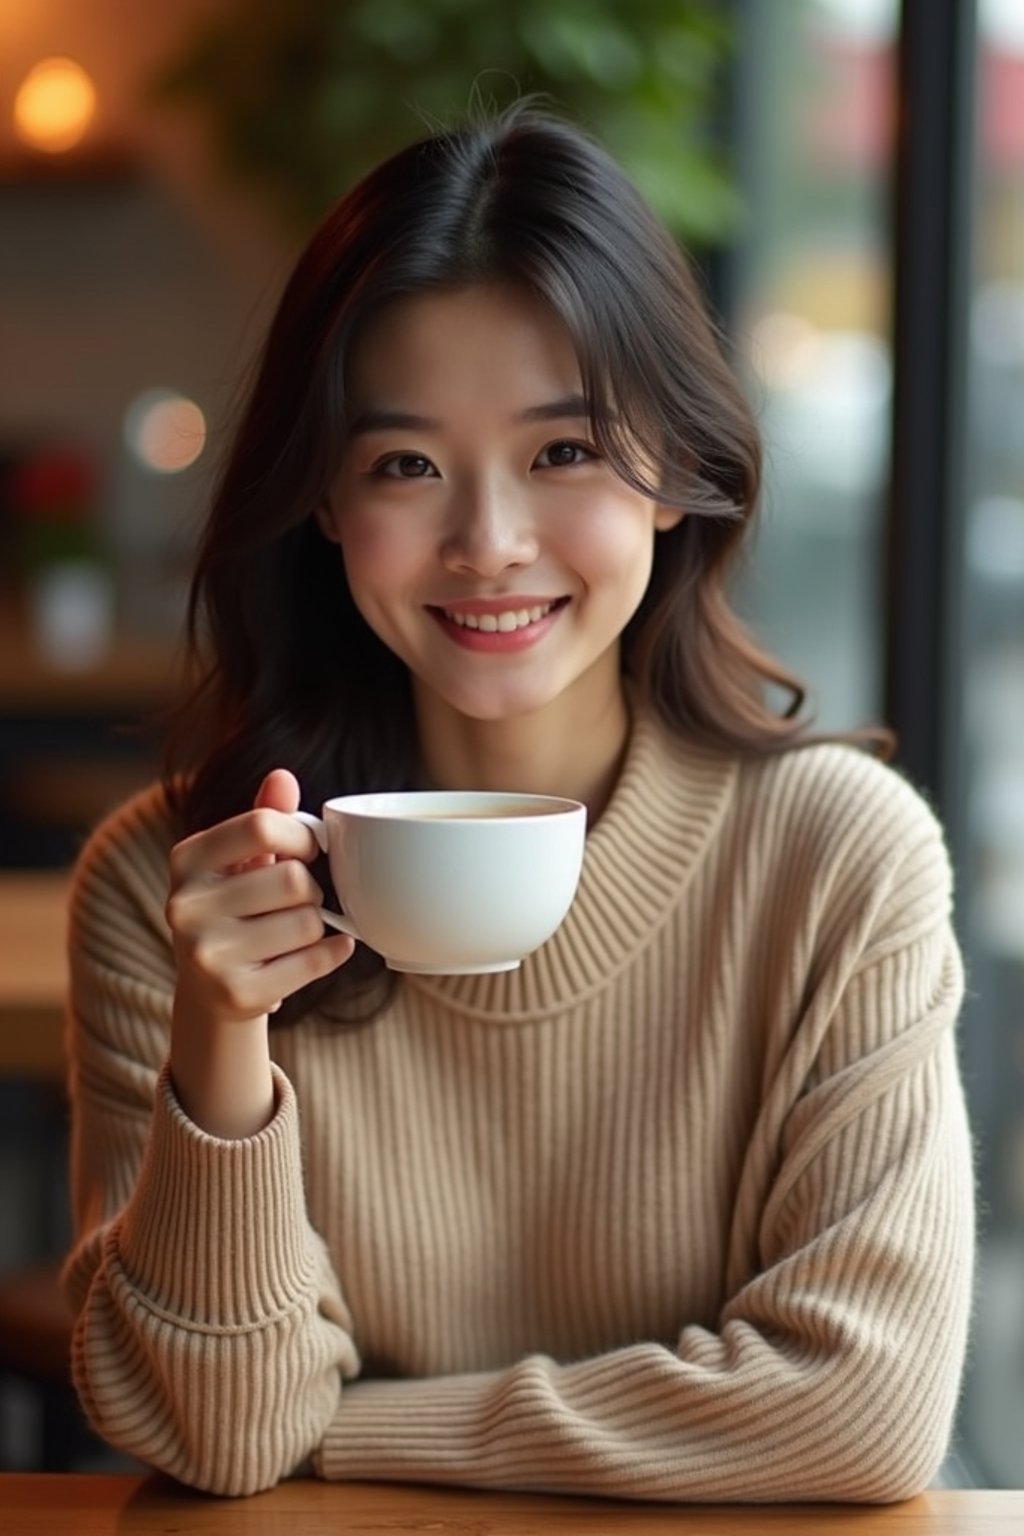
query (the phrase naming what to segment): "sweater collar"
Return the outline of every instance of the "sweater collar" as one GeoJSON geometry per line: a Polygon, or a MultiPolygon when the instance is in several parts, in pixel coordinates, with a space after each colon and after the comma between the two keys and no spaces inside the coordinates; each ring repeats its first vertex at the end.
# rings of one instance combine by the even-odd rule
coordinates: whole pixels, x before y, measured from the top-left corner
{"type": "Polygon", "coordinates": [[[588,832],[580,884],[572,908],[556,934],[516,970],[480,976],[442,977],[405,976],[404,983],[441,1001],[447,1010],[495,1022],[528,1022],[581,1002],[598,990],[653,939],[678,902],[726,808],[736,780],[737,758],[697,748],[670,733],[649,711],[637,709],[620,778],[599,822],[588,832]]]}

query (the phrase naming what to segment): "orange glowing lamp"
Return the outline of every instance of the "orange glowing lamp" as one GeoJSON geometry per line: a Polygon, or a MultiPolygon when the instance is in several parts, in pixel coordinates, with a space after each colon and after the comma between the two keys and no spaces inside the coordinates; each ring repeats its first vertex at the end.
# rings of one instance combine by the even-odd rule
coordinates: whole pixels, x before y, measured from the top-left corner
{"type": "Polygon", "coordinates": [[[13,112],[15,130],[19,138],[32,149],[54,154],[64,153],[74,148],[85,136],[95,115],[97,96],[92,80],[83,68],[70,58],[52,57],[39,62],[23,80],[16,94],[13,112]]]}

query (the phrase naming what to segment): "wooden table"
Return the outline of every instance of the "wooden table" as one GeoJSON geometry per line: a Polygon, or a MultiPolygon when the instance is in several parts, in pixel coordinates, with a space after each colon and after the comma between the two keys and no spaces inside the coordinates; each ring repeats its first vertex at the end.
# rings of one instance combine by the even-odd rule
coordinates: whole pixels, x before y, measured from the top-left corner
{"type": "Polygon", "coordinates": [[[0,871],[0,1075],[62,1079],[64,1071],[63,1020],[67,975],[65,944],[68,877],[65,873],[0,871]]]}
{"type": "Polygon", "coordinates": [[[417,1532],[421,1536],[659,1536],[834,1536],[1018,1536],[1024,1529],[1024,1492],[948,1491],[929,1493],[901,1505],[881,1507],[839,1506],[663,1506],[413,1487],[293,1481],[246,1500],[215,1499],[190,1492],[160,1477],[10,1474],[0,1476],[0,1528],[6,1536],[36,1536],[72,1532],[77,1536],[171,1536],[378,1536],[417,1532]]]}

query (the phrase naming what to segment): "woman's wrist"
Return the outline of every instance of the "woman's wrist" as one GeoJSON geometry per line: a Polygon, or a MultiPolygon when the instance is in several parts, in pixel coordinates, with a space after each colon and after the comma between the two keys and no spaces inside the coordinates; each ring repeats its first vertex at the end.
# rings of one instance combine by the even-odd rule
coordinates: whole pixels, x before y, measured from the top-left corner
{"type": "Polygon", "coordinates": [[[275,1093],[269,1049],[267,1018],[226,1022],[203,1017],[202,1010],[190,1006],[187,997],[177,996],[175,1002],[171,1033],[170,1074],[175,1093],[185,1113],[203,1132],[226,1140],[242,1139],[256,1134],[268,1124],[275,1111],[275,1093]]]}

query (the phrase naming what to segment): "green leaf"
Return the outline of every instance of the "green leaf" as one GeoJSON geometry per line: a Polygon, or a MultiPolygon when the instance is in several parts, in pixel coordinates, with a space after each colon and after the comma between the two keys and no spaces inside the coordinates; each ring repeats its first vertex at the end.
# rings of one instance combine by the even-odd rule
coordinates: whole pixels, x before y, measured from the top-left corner
{"type": "Polygon", "coordinates": [[[523,92],[538,92],[606,138],[676,233],[706,242],[727,237],[736,226],[738,204],[733,181],[719,154],[714,129],[733,45],[730,6],[722,0],[503,0],[292,0],[237,0],[233,8],[191,29],[176,52],[155,72],[151,95],[166,107],[203,111],[213,147],[229,173],[260,183],[300,234],[316,223],[332,200],[383,155],[480,105],[502,106],[523,92]]]}

